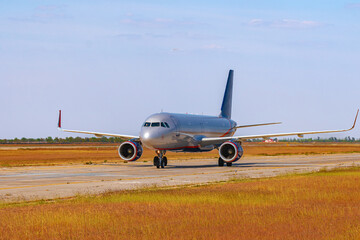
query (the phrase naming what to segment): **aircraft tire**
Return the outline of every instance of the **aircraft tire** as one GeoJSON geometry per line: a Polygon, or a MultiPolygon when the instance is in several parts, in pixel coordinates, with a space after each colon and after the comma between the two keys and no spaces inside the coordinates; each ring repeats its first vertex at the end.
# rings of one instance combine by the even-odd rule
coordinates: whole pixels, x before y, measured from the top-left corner
{"type": "Polygon", "coordinates": [[[232,166],[232,162],[229,162],[225,164],[229,167],[230,166],[232,166]]]}
{"type": "Polygon", "coordinates": [[[167,166],[167,157],[163,157],[164,165],[165,166],[167,166]]]}
{"type": "Polygon", "coordinates": [[[166,167],[165,166],[165,162],[163,158],[160,162],[161,169],[162,168],[166,167]]]}
{"type": "Polygon", "coordinates": [[[223,165],[224,167],[224,163],[225,163],[221,157],[219,157],[218,162],[218,166],[222,167],[223,165]]]}
{"type": "Polygon", "coordinates": [[[160,164],[159,157],[155,156],[153,161],[153,165],[157,167],[158,169],[160,166],[160,164]]]}

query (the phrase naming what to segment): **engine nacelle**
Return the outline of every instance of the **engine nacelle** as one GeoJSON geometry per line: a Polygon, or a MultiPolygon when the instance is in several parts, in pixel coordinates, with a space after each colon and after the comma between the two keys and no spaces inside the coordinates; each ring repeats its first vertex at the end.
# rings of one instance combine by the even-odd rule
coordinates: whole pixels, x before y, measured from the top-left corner
{"type": "Polygon", "coordinates": [[[227,141],[229,142],[224,142],[219,148],[219,154],[223,161],[227,163],[239,161],[238,160],[242,157],[243,153],[243,149],[241,145],[239,143],[231,141],[227,141]]]}
{"type": "Polygon", "coordinates": [[[141,156],[143,152],[143,149],[140,143],[132,141],[125,141],[119,146],[118,151],[119,155],[123,160],[130,161],[134,161],[138,160],[141,156]]]}

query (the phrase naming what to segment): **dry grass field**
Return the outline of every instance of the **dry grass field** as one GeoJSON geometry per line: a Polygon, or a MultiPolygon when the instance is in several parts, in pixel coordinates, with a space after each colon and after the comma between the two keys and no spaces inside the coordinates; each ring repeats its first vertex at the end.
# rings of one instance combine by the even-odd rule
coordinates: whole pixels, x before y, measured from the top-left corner
{"type": "MultiPolygon", "coordinates": [[[[117,145],[106,145],[100,144],[98,145],[50,145],[38,147],[36,146],[22,145],[0,146],[0,167],[42,165],[80,164],[90,163],[111,162],[122,162],[117,153],[117,145]]],[[[306,143],[302,144],[296,143],[244,143],[243,145],[245,156],[274,156],[278,155],[311,154],[356,153],[360,153],[360,144],[338,144],[306,143]]],[[[167,156],[169,160],[183,159],[218,158],[218,150],[205,153],[176,153],[168,152],[167,156]]],[[[145,148],[143,155],[139,161],[152,161],[154,156],[154,152],[145,148]]]]}
{"type": "Polygon", "coordinates": [[[195,187],[184,187],[173,189],[152,189],[104,194],[99,196],[80,196],[73,199],[11,204],[0,204],[0,239],[297,239],[360,239],[360,168],[353,168],[307,174],[248,180],[235,180],[228,182],[195,187]]]}

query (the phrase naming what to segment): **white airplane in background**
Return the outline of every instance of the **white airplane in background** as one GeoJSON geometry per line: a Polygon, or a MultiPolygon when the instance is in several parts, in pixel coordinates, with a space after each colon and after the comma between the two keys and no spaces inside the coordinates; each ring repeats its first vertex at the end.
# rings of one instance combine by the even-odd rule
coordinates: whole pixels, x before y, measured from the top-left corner
{"type": "Polygon", "coordinates": [[[352,127],[348,129],[338,130],[280,133],[255,135],[233,136],[237,129],[240,128],[279,124],[279,122],[273,123],[267,123],[238,126],[236,122],[231,119],[232,98],[233,86],[233,70],[230,69],[226,86],[220,114],[219,116],[210,116],[170,113],[157,113],[148,117],[143,124],[139,136],[126,135],[122,134],[94,132],[90,131],[69,130],[61,128],[61,109],[59,113],[58,129],[62,131],[67,132],[87,134],[92,134],[98,137],[106,136],[119,137],[126,140],[119,146],[118,151],[119,155],[123,160],[130,161],[135,161],[141,157],[144,146],[155,151],[156,155],[153,162],[157,168],[164,168],[167,164],[167,158],[165,155],[167,151],[182,152],[199,152],[210,151],[217,148],[219,151],[218,166],[224,166],[225,165],[230,166],[241,158],[243,154],[243,149],[240,142],[249,139],[255,139],[260,138],[267,139],[272,137],[293,136],[303,137],[308,134],[315,134],[345,132],[352,130],[355,126],[359,110],[358,110],[352,127]]]}

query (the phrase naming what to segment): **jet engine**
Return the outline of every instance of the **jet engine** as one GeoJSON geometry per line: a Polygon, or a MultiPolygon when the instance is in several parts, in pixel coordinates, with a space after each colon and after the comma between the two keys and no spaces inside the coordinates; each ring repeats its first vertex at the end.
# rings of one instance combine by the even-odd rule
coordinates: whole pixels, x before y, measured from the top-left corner
{"type": "Polygon", "coordinates": [[[125,141],[119,146],[118,151],[119,155],[123,160],[130,161],[135,161],[139,159],[141,157],[143,150],[142,145],[141,147],[140,143],[133,141],[125,141]]]}
{"type": "Polygon", "coordinates": [[[229,142],[224,142],[219,148],[219,154],[222,160],[227,163],[235,162],[241,158],[243,154],[243,149],[241,145],[239,143],[231,141],[227,141],[229,142]]]}

